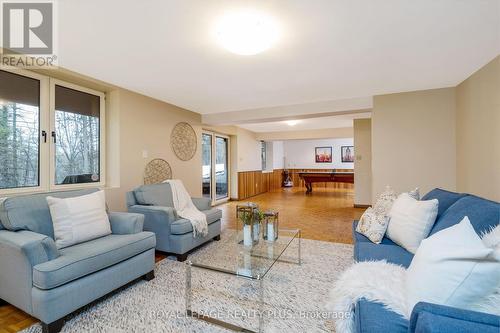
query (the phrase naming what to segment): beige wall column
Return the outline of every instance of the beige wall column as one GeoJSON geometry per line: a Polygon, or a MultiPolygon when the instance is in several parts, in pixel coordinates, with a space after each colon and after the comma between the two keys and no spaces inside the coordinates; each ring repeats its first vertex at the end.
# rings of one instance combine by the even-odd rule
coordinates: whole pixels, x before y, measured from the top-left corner
{"type": "Polygon", "coordinates": [[[355,153],[354,170],[355,174],[354,176],[355,182],[354,186],[355,192],[354,205],[358,205],[363,206],[372,204],[372,154],[371,131],[371,119],[354,119],[354,149],[355,153]]]}
{"type": "Polygon", "coordinates": [[[500,55],[492,61],[463,82],[457,87],[457,191],[471,193],[500,202],[500,55]]]}
{"type": "Polygon", "coordinates": [[[372,175],[373,179],[372,198],[381,192],[386,185],[390,185],[398,192],[408,191],[418,186],[422,194],[436,187],[441,187],[452,191],[456,189],[456,149],[455,88],[449,88],[439,89],[375,96],[372,117],[372,175]]]}

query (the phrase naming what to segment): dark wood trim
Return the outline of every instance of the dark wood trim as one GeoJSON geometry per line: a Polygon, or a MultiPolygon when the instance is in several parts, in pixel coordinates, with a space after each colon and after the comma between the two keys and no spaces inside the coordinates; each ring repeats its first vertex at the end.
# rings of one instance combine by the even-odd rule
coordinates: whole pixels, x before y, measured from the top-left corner
{"type": "Polygon", "coordinates": [[[354,204],[353,207],[356,208],[367,208],[372,207],[372,205],[358,204],[354,204]]]}

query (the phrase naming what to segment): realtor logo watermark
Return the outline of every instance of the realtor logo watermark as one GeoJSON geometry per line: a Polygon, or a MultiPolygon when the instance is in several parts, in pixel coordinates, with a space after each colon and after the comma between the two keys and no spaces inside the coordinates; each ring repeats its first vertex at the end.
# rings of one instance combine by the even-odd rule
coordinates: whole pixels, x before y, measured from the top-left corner
{"type": "Polygon", "coordinates": [[[1,1],[2,37],[2,45],[1,64],[5,66],[29,68],[38,67],[49,68],[57,66],[57,56],[55,53],[55,1],[33,1],[29,2],[19,1],[1,1]]]}

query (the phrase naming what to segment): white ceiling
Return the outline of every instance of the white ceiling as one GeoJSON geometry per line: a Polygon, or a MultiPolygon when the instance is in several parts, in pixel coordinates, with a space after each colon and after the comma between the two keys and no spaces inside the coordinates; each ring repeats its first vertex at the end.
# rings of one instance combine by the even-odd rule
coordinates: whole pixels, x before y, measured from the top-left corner
{"type": "Polygon", "coordinates": [[[313,0],[244,1],[240,0],[150,0],[146,1],[118,0],[66,0],[58,2],[59,66],[204,114],[372,96],[378,94],[442,87],[455,86],[500,53],[500,6],[498,0],[465,1],[451,0],[313,0]],[[283,38],[271,49],[255,56],[237,56],[219,47],[212,37],[213,22],[227,10],[247,6],[266,12],[275,17],[282,28],[283,38]]]}
{"type": "Polygon", "coordinates": [[[288,125],[286,121],[240,124],[238,126],[254,132],[272,132],[293,131],[297,131],[321,129],[329,129],[353,127],[353,119],[371,118],[371,113],[360,113],[325,117],[311,118],[298,120],[298,123],[293,126],[288,125]]]}

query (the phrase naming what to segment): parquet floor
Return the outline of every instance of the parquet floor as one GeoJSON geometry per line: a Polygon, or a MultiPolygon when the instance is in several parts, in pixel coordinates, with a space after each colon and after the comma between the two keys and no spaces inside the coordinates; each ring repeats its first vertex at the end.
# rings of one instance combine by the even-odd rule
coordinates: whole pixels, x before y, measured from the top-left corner
{"type": "MultiPolygon", "coordinates": [[[[365,209],[353,208],[353,189],[314,188],[312,195],[305,195],[305,188],[290,188],[266,193],[250,198],[242,202],[251,201],[257,203],[261,209],[274,209],[279,211],[280,216],[279,220],[280,226],[287,228],[300,228],[303,238],[342,243],[352,243],[351,229],[352,221],[359,218],[365,209]]],[[[0,306],[0,333],[10,333],[19,331],[32,325],[37,320],[12,306],[0,306]]],[[[236,227],[235,207],[239,202],[234,201],[218,206],[223,212],[223,229],[236,227]]],[[[165,256],[157,253],[156,261],[163,260],[165,256]]]]}

